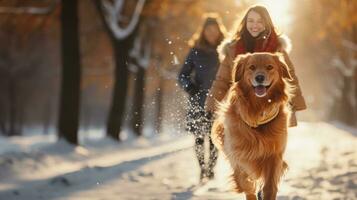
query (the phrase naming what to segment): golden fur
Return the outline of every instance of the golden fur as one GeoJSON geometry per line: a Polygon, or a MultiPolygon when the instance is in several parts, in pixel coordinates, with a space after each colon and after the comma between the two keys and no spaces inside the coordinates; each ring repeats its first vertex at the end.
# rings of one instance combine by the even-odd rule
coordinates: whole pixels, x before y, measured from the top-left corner
{"type": "Polygon", "coordinates": [[[236,60],[232,73],[232,85],[223,101],[218,106],[217,117],[213,125],[211,135],[213,142],[218,149],[222,151],[225,156],[228,160],[233,170],[232,178],[237,192],[245,192],[247,199],[256,199],[255,193],[262,188],[264,199],[276,199],[276,195],[278,188],[278,184],[287,166],[283,159],[283,154],[285,150],[287,139],[287,112],[286,105],[290,96],[290,86],[287,79],[291,78],[286,65],[282,60],[280,54],[260,53],[241,55],[236,60]],[[256,70],[263,71],[271,83],[264,97],[257,97],[252,86],[252,80],[256,70]],[[253,123],[260,119],[263,113],[267,113],[275,107],[279,107],[279,112],[269,122],[260,125],[255,128],[250,126],[249,121],[253,123]]]}

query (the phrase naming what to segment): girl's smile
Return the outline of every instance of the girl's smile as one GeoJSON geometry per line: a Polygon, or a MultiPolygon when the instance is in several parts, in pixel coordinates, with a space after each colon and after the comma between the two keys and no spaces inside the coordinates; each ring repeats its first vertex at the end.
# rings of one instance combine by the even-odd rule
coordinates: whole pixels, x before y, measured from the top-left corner
{"type": "Polygon", "coordinates": [[[252,35],[250,36],[256,37],[262,32],[265,30],[265,25],[262,18],[261,17],[258,13],[254,11],[250,11],[247,16],[247,21],[246,25],[248,32],[252,35]]]}

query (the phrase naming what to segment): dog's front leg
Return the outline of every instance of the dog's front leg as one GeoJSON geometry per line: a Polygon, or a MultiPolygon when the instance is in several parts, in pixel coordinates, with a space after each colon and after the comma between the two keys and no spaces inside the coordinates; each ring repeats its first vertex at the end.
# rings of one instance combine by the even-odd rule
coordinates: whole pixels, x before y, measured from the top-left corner
{"type": "Polygon", "coordinates": [[[254,194],[246,194],[246,200],[257,200],[256,195],[254,194]]]}
{"type": "Polygon", "coordinates": [[[246,197],[246,200],[257,200],[255,193],[256,189],[256,185],[255,182],[250,179],[246,173],[242,171],[238,168],[239,169],[235,169],[232,176],[232,180],[233,180],[235,184],[235,188],[234,188],[236,192],[241,193],[239,192],[244,192],[246,197]]]}
{"type": "Polygon", "coordinates": [[[282,159],[278,157],[270,157],[272,158],[268,158],[264,169],[264,173],[263,175],[264,179],[263,194],[263,200],[276,200],[278,189],[278,184],[282,175],[283,175],[285,165],[282,159]]]}

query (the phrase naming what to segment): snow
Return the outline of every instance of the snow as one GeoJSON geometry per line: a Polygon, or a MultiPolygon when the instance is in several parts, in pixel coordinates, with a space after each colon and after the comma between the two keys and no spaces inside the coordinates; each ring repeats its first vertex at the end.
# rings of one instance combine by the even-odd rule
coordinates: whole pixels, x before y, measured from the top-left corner
{"type": "Polygon", "coordinates": [[[139,0],[136,6],[132,17],[128,25],[124,28],[120,27],[118,22],[123,21],[123,16],[121,15],[122,9],[123,11],[124,0],[115,0],[114,5],[111,3],[107,1],[101,1],[102,5],[103,11],[105,14],[105,18],[106,22],[110,28],[115,38],[119,40],[125,39],[127,37],[133,32],[137,24],[138,24],[140,15],[145,3],[145,0],[139,0]]]}
{"type": "MultiPolygon", "coordinates": [[[[95,131],[91,136],[81,140],[82,146],[75,147],[62,140],[58,141],[54,135],[34,135],[8,138],[0,137],[0,199],[12,200],[65,199],[75,200],[84,199],[88,200],[121,199],[127,200],[134,199],[191,199],[195,200],[244,199],[243,195],[230,192],[228,177],[230,170],[225,160],[220,156],[215,170],[216,178],[204,185],[198,185],[199,171],[193,148],[193,138],[189,135],[183,133],[169,134],[168,130],[158,135],[149,135],[136,139],[129,136],[125,142],[119,144],[111,139],[100,137],[94,137],[95,131]]],[[[289,169],[281,184],[278,196],[278,200],[301,199],[357,199],[357,152],[355,147],[357,143],[357,130],[337,123],[314,123],[300,122],[298,127],[289,130],[289,139],[285,157],[289,165],[289,169]]]]}
{"type": "Polygon", "coordinates": [[[43,15],[47,15],[52,12],[53,12],[58,2],[56,1],[52,1],[50,5],[46,7],[22,7],[18,6],[14,7],[0,7],[0,13],[11,14],[26,14],[43,15]]]}
{"type": "Polygon", "coordinates": [[[150,62],[151,52],[151,43],[149,42],[145,42],[144,37],[145,36],[140,35],[135,38],[133,47],[130,52],[130,56],[136,60],[137,66],[138,64],[140,68],[141,67],[145,69],[149,66],[150,62]],[[142,51],[143,49],[143,53],[142,51]],[[143,46],[145,47],[142,47],[143,46]]]}

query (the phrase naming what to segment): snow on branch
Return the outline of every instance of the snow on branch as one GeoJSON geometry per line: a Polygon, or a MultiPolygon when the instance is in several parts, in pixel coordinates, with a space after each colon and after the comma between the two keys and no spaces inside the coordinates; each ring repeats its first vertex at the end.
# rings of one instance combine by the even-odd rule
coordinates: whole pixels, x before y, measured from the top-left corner
{"type": "Polygon", "coordinates": [[[133,73],[137,73],[139,69],[139,68],[135,63],[131,62],[128,64],[128,70],[133,73]]]}
{"type": "Polygon", "coordinates": [[[45,15],[50,13],[55,9],[56,5],[58,2],[58,0],[53,0],[51,4],[47,7],[0,7],[0,14],[28,14],[41,15],[45,15]]]}
{"type": "Polygon", "coordinates": [[[342,41],[342,45],[345,47],[354,51],[357,51],[357,44],[354,43],[354,42],[344,39],[342,41]]]}
{"type": "Polygon", "coordinates": [[[113,6],[113,4],[108,2],[109,1],[101,1],[101,6],[105,16],[105,20],[107,24],[110,28],[113,34],[116,39],[120,40],[124,39],[131,34],[134,30],[139,21],[140,15],[144,6],[145,2],[145,0],[138,0],[132,17],[128,25],[124,28],[119,26],[119,21],[123,20],[123,16],[121,14],[123,9],[124,1],[125,0],[115,0],[113,6]]]}
{"type": "Polygon", "coordinates": [[[343,39],[341,42],[342,46],[346,48],[349,54],[347,55],[349,55],[347,59],[343,60],[338,56],[335,56],[332,60],[332,65],[339,69],[341,73],[345,76],[349,77],[354,76],[355,72],[355,71],[357,68],[357,60],[354,55],[357,50],[357,44],[356,44],[353,42],[346,39],[343,39]]]}
{"type": "Polygon", "coordinates": [[[151,54],[151,43],[149,42],[144,42],[143,37],[144,36],[140,35],[139,36],[135,38],[133,47],[131,51],[130,52],[130,56],[135,59],[135,60],[139,66],[144,68],[145,69],[149,66],[151,54]],[[144,43],[144,48],[142,47],[144,43]]]}
{"type": "Polygon", "coordinates": [[[158,75],[163,78],[167,80],[177,80],[177,74],[174,72],[168,70],[161,67],[156,66],[156,70],[158,71],[158,75]]]}
{"type": "Polygon", "coordinates": [[[341,73],[345,76],[350,77],[354,75],[354,67],[348,67],[339,57],[335,56],[332,60],[332,65],[336,67],[336,68],[340,70],[341,73]]]}
{"type": "Polygon", "coordinates": [[[161,59],[154,59],[154,67],[157,72],[158,76],[164,79],[169,80],[177,80],[177,72],[169,70],[164,67],[161,66],[161,59]]]}

